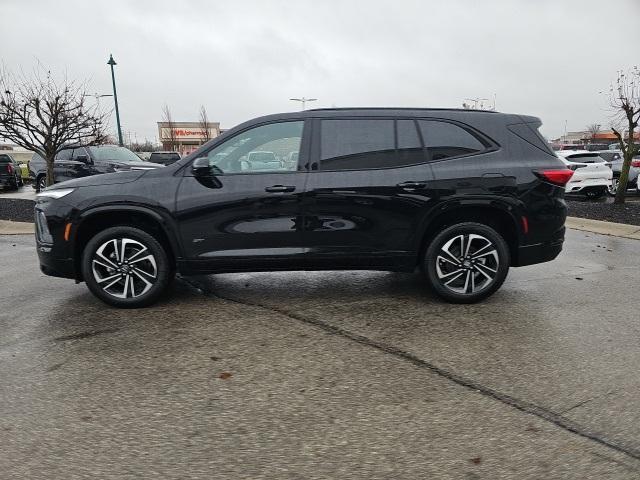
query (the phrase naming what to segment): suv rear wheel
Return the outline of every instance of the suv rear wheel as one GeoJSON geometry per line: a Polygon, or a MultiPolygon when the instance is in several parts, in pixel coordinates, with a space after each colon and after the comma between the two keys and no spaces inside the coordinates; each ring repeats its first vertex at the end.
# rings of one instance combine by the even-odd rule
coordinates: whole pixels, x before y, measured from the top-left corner
{"type": "Polygon", "coordinates": [[[430,284],[437,295],[452,303],[472,303],[480,301],[494,293],[503,284],[509,269],[509,252],[508,247],[502,236],[493,229],[483,224],[467,222],[454,225],[440,232],[431,242],[426,251],[422,267],[430,284]]]}
{"type": "Polygon", "coordinates": [[[169,262],[165,249],[152,235],[142,230],[127,226],[110,227],[97,234],[87,243],[82,256],[82,267],[83,275],[88,287],[93,294],[106,303],[121,308],[135,308],[147,306],[156,301],[166,289],[173,277],[173,269],[169,262]]]}

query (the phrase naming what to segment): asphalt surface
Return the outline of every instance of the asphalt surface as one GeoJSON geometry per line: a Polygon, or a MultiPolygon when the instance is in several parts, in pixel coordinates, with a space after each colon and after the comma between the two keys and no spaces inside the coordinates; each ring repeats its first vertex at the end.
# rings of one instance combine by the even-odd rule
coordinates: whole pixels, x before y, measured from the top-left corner
{"type": "Polygon", "coordinates": [[[640,272],[639,241],[570,231],[562,256],[552,263],[512,270],[503,288],[485,303],[469,306],[446,305],[426,291],[419,275],[372,272],[351,272],[230,274],[178,280],[161,305],[127,312],[106,307],[91,296],[84,285],[40,275],[31,237],[0,236],[0,478],[53,479],[99,478],[116,479],[248,478],[299,479],[387,478],[526,479],[640,478],[640,353],[637,288],[640,272]]]}

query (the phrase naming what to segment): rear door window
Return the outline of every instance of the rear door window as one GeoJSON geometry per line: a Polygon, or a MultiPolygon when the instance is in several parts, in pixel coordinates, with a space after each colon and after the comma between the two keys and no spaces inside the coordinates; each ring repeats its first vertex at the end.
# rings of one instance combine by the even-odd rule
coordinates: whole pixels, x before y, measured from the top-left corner
{"type": "Polygon", "coordinates": [[[330,119],[320,121],[320,170],[362,170],[401,167],[425,162],[425,155],[415,121],[410,119],[330,119]]]}
{"type": "Polygon", "coordinates": [[[486,146],[474,135],[467,130],[455,124],[443,121],[429,120],[420,120],[419,124],[425,146],[429,153],[432,160],[437,160],[473,154],[485,150],[486,146]]]}
{"type": "Polygon", "coordinates": [[[395,165],[395,136],[393,119],[332,119],[321,121],[321,131],[320,150],[321,170],[355,170],[390,167],[395,165]]]}

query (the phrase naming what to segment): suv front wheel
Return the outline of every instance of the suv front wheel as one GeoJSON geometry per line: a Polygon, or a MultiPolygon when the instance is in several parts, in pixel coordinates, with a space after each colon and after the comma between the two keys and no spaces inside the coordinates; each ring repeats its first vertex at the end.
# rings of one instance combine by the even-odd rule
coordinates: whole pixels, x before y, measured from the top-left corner
{"type": "Polygon", "coordinates": [[[452,303],[473,303],[485,299],[496,291],[503,284],[509,269],[509,252],[508,247],[502,236],[493,229],[483,224],[467,222],[450,226],[435,236],[427,248],[422,267],[430,284],[437,295],[452,303]]]}
{"type": "Polygon", "coordinates": [[[87,243],[82,256],[82,272],[88,287],[93,294],[106,303],[121,308],[137,308],[152,304],[163,294],[173,277],[173,269],[169,262],[165,249],[152,235],[142,230],[127,226],[110,227],[97,234],[87,243]]]}

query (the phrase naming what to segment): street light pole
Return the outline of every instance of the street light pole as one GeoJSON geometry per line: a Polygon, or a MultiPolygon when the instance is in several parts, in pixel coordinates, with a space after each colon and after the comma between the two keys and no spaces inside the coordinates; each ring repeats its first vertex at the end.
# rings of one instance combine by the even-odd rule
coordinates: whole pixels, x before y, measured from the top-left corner
{"type": "Polygon", "coordinates": [[[116,63],[111,54],[109,60],[107,63],[111,68],[111,72],[113,88],[113,93],[115,105],[116,120],[117,124],[118,135],[119,145],[123,147],[123,140],[120,122],[118,103],[116,89],[114,70],[116,63]]]}
{"type": "Polygon", "coordinates": [[[305,110],[306,108],[306,102],[318,101],[317,100],[316,98],[307,98],[303,97],[301,98],[290,98],[291,101],[295,101],[300,102],[302,106],[302,110],[305,110]]]}

